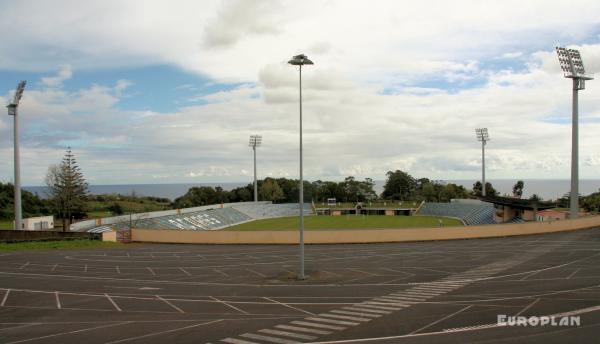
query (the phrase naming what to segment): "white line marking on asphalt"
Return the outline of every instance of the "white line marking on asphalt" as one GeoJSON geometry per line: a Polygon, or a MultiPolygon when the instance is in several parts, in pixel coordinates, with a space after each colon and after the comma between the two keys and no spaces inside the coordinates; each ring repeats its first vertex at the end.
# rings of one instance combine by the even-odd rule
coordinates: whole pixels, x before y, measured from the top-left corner
{"type": "Polygon", "coordinates": [[[309,317],[305,319],[307,320],[321,322],[333,324],[338,325],[342,325],[355,326],[359,324],[360,323],[355,322],[345,321],[329,319],[316,317],[309,317]]]}
{"type": "Polygon", "coordinates": [[[77,330],[47,335],[39,337],[30,338],[22,340],[15,341],[7,343],[8,344],[15,344],[20,343],[37,340],[55,337],[58,336],[79,333],[89,331],[97,329],[115,326],[126,324],[131,322],[127,321],[125,322],[120,322],[106,325],[96,326],[94,327],[77,330]]]}
{"type": "Polygon", "coordinates": [[[54,264],[51,270],[51,271],[55,271],[58,266],[58,264],[54,264]]]}
{"type": "Polygon", "coordinates": [[[106,297],[111,303],[115,308],[116,310],[120,312],[122,311],[121,309],[111,297],[106,293],[104,294],[106,297]]]}
{"type": "Polygon", "coordinates": [[[288,304],[283,303],[267,297],[263,297],[263,299],[264,299],[286,307],[292,309],[305,313],[311,315],[315,315],[314,313],[304,310],[300,308],[294,307],[288,304]]]}
{"type": "Polygon", "coordinates": [[[152,275],[156,275],[156,274],[152,268],[148,267],[145,268],[149,271],[150,271],[152,275]]]}
{"type": "Polygon", "coordinates": [[[250,269],[244,269],[246,270],[257,275],[261,277],[267,277],[266,275],[254,270],[250,269]]]}
{"type": "Polygon", "coordinates": [[[226,273],[225,273],[220,270],[215,268],[215,269],[212,270],[220,274],[225,277],[231,277],[226,273]]]}
{"type": "Polygon", "coordinates": [[[213,321],[212,321],[183,327],[164,331],[156,332],[138,336],[126,338],[118,340],[105,343],[106,344],[113,344],[118,343],[145,338],[154,336],[162,334],[170,333],[187,329],[196,327],[210,324],[222,321],[224,319],[218,319],[213,321]]]}
{"type": "Polygon", "coordinates": [[[55,294],[55,298],[57,307],[57,309],[61,309],[62,308],[61,305],[59,297],[59,295],[58,291],[55,291],[54,294],[55,294]]]}
{"type": "Polygon", "coordinates": [[[19,267],[18,269],[23,269],[29,265],[30,263],[29,261],[19,267]]]}
{"type": "Polygon", "coordinates": [[[571,279],[571,277],[573,277],[580,269],[581,271],[581,268],[577,268],[574,272],[567,277],[567,279],[571,279]]]}
{"type": "Polygon", "coordinates": [[[119,265],[115,266],[116,271],[118,274],[122,274],[121,273],[119,266],[117,266],[119,265]]]}
{"type": "Polygon", "coordinates": [[[519,316],[520,315],[530,308],[539,301],[540,301],[540,298],[536,298],[533,302],[530,303],[515,315],[515,316],[519,316]]]}
{"type": "Polygon", "coordinates": [[[302,321],[291,321],[292,324],[301,325],[312,327],[322,328],[334,330],[344,330],[347,328],[345,327],[328,325],[310,322],[302,321]]]}
{"type": "Polygon", "coordinates": [[[356,307],[344,307],[341,309],[347,310],[363,312],[369,312],[373,313],[382,314],[386,315],[391,313],[391,311],[379,310],[371,309],[367,309],[354,306],[356,307]]]}
{"type": "Polygon", "coordinates": [[[409,334],[415,334],[421,331],[434,325],[452,317],[472,307],[473,307],[473,305],[469,305],[455,312],[440,319],[433,322],[414,331],[409,334]]]}
{"type": "Polygon", "coordinates": [[[312,340],[317,338],[318,337],[309,335],[303,334],[301,334],[284,331],[268,329],[262,329],[257,332],[259,332],[274,335],[286,336],[289,337],[303,339],[308,340],[312,340]]]}
{"type": "Polygon", "coordinates": [[[25,324],[17,326],[9,327],[7,327],[0,329],[0,331],[4,331],[8,330],[19,329],[32,326],[39,325],[41,325],[38,323],[32,323],[28,324],[25,324]]]}
{"type": "Polygon", "coordinates": [[[411,302],[405,301],[392,299],[382,298],[375,298],[370,300],[375,301],[376,301],[382,304],[392,306],[398,306],[405,307],[410,305],[415,304],[415,302],[409,303],[411,302]]]}
{"type": "Polygon", "coordinates": [[[376,314],[370,314],[359,312],[355,312],[340,310],[331,310],[330,313],[342,314],[351,315],[362,317],[369,317],[376,318],[381,316],[382,315],[376,314]]]}
{"type": "Polygon", "coordinates": [[[275,328],[277,328],[294,331],[311,333],[325,335],[333,333],[329,331],[328,331],[313,329],[302,327],[293,326],[287,325],[276,325],[275,328]]]}
{"type": "Polygon", "coordinates": [[[86,263],[84,267],[84,272],[87,273],[88,271],[88,266],[86,263]]]}
{"type": "Polygon", "coordinates": [[[157,298],[176,310],[181,313],[185,313],[182,309],[176,306],[167,300],[158,295],[155,295],[157,298]]]}
{"type": "Polygon", "coordinates": [[[188,276],[192,276],[193,275],[188,272],[188,271],[183,268],[179,267],[180,272],[181,271],[188,276]]]}
{"type": "Polygon", "coordinates": [[[235,344],[261,344],[259,343],[242,340],[237,339],[233,338],[227,338],[219,340],[226,343],[235,344]]]}
{"type": "Polygon", "coordinates": [[[346,268],[347,270],[351,270],[357,272],[365,274],[372,276],[382,276],[380,275],[368,272],[353,268],[346,268]]]}
{"type": "Polygon", "coordinates": [[[318,314],[318,316],[323,317],[329,317],[337,319],[349,320],[354,321],[368,321],[372,320],[372,319],[360,317],[344,315],[332,314],[324,313],[320,313],[322,314],[318,314]]]}
{"type": "Polygon", "coordinates": [[[373,308],[377,309],[386,310],[396,311],[401,309],[405,307],[394,307],[391,305],[380,302],[376,302],[368,301],[360,304],[359,303],[360,307],[373,308]]]}
{"type": "Polygon", "coordinates": [[[4,306],[7,300],[9,294],[11,290],[12,289],[7,289],[2,301],[0,305],[0,306],[4,306]]]}
{"type": "Polygon", "coordinates": [[[391,294],[388,296],[385,297],[395,298],[401,300],[411,300],[420,302],[425,300],[426,298],[421,297],[409,296],[408,296],[404,294],[391,294]]]}
{"type": "Polygon", "coordinates": [[[249,314],[249,313],[228,303],[227,302],[216,298],[212,296],[209,296],[210,298],[227,306],[244,314],[249,314]]]}
{"type": "Polygon", "coordinates": [[[284,339],[268,336],[259,335],[251,333],[246,333],[239,336],[247,338],[254,339],[271,342],[281,344],[296,344],[299,342],[286,339],[284,339]]]}

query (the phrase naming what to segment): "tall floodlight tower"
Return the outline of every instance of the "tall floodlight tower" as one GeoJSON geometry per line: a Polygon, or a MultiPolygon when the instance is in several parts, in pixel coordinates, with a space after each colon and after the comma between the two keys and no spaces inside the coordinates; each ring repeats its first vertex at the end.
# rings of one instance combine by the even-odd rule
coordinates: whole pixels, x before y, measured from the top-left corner
{"type": "Polygon", "coordinates": [[[20,165],[19,142],[18,109],[20,100],[22,96],[26,83],[26,81],[21,81],[17,87],[13,101],[7,106],[9,115],[13,116],[14,124],[14,211],[15,221],[14,230],[22,230],[22,215],[21,200],[20,165]]]}
{"type": "Polygon", "coordinates": [[[303,209],[304,205],[303,184],[303,150],[302,146],[303,142],[302,135],[302,65],[313,65],[314,63],[303,54],[293,56],[293,58],[287,63],[299,66],[299,112],[300,118],[299,135],[300,139],[299,150],[300,162],[299,175],[300,179],[299,184],[299,206],[300,228],[300,268],[298,278],[303,279],[305,278],[304,271],[304,220],[303,209]]]}
{"type": "Polygon", "coordinates": [[[252,147],[254,155],[254,202],[258,201],[257,175],[256,160],[256,148],[261,145],[262,137],[261,135],[251,135],[250,137],[249,146],[252,147]]]}
{"type": "Polygon", "coordinates": [[[574,49],[568,49],[561,47],[556,47],[559,61],[565,78],[572,78],[572,142],[571,177],[570,206],[570,218],[576,218],[579,210],[579,195],[578,186],[579,182],[578,163],[578,91],[585,89],[585,80],[592,80],[593,76],[585,73],[584,66],[579,51],[574,49]]]}
{"type": "Polygon", "coordinates": [[[477,128],[476,130],[476,134],[477,138],[482,144],[482,196],[486,197],[486,192],[485,171],[485,146],[487,142],[489,139],[488,129],[486,128],[477,128]]]}

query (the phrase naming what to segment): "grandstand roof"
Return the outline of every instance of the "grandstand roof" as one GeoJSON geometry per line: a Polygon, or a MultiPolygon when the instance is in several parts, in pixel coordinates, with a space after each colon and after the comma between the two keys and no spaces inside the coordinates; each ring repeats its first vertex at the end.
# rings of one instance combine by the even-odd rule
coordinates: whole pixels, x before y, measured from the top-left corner
{"type": "Polygon", "coordinates": [[[508,197],[490,196],[482,197],[480,199],[481,201],[492,203],[495,205],[500,205],[509,206],[513,208],[527,210],[531,210],[538,209],[538,210],[554,208],[556,205],[550,202],[534,201],[526,199],[520,199],[508,197]]]}

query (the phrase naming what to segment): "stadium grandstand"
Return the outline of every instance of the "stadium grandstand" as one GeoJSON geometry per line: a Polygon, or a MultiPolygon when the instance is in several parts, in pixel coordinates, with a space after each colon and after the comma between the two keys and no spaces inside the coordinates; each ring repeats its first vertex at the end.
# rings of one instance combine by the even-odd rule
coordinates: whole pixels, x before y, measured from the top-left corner
{"type": "MultiPolygon", "coordinates": [[[[217,230],[258,219],[293,216],[297,215],[299,211],[298,204],[273,204],[269,202],[243,202],[241,203],[233,203],[203,207],[182,209],[177,210],[138,214],[134,216],[122,216],[81,222],[72,227],[72,230],[99,233],[115,230],[124,230],[132,227],[148,229],[208,230],[217,230]]],[[[304,211],[307,216],[313,214],[310,204],[305,204],[304,211]]]]}
{"type": "Polygon", "coordinates": [[[418,213],[420,215],[436,216],[451,217],[459,219],[466,225],[473,225],[494,224],[496,223],[494,219],[495,209],[493,204],[471,200],[453,200],[453,202],[447,203],[425,203],[420,209],[418,213]]]}

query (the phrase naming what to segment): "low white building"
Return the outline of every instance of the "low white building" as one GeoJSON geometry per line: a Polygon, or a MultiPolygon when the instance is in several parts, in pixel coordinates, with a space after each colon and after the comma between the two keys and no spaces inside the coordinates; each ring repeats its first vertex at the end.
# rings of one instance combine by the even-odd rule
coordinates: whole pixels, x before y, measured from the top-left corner
{"type": "Polygon", "coordinates": [[[40,217],[24,218],[22,222],[23,227],[22,230],[49,230],[54,228],[54,220],[53,216],[42,216],[40,217]]]}

